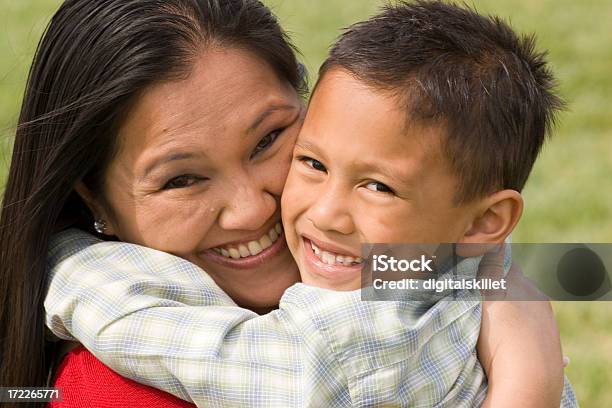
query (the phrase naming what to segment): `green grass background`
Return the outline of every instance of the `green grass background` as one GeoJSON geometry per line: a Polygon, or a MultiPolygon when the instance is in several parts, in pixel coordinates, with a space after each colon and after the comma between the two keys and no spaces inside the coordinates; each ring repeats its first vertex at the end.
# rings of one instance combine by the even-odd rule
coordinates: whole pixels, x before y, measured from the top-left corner
{"type": "MultiPolygon", "coordinates": [[[[612,0],[478,0],[471,3],[480,11],[505,16],[518,31],[537,33],[540,47],[548,49],[551,63],[560,81],[560,91],[569,103],[569,110],[560,117],[559,125],[536,165],[524,194],[526,206],[522,221],[514,235],[514,242],[612,242],[612,113],[612,0]]],[[[601,302],[562,302],[554,305],[562,335],[564,353],[570,356],[572,361],[566,372],[574,386],[581,405],[585,407],[612,407],[612,304],[601,302]]],[[[0,183],[4,184],[5,175],[10,159],[10,148],[29,64],[41,33],[60,0],[0,0],[0,183]]],[[[310,71],[311,83],[315,82],[317,69],[339,29],[372,14],[383,2],[376,0],[266,0],[279,17],[303,55],[302,59],[310,71]]]]}

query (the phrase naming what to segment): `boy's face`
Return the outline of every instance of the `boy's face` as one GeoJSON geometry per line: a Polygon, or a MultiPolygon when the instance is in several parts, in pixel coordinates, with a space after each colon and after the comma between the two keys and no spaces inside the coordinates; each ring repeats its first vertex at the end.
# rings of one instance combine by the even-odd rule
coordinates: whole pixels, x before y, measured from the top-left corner
{"type": "Polygon", "coordinates": [[[282,199],[283,220],[289,247],[296,260],[305,283],[340,290],[353,290],[360,287],[360,243],[420,243],[459,242],[472,223],[475,204],[457,206],[452,204],[458,183],[441,151],[443,128],[407,123],[406,114],[394,98],[368,87],[342,70],[331,70],[320,82],[312,98],[307,115],[296,145],[292,164],[282,199]]]}

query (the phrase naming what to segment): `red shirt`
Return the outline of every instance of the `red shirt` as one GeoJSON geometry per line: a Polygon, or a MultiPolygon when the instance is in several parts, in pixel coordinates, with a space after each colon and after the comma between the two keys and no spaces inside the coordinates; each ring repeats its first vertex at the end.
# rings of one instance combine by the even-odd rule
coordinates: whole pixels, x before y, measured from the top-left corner
{"type": "Polygon", "coordinates": [[[127,408],[158,408],[167,407],[192,408],[196,406],[186,402],[170,394],[125,378],[117,374],[107,367],[81,345],[67,353],[58,369],[54,386],[63,388],[63,401],[49,403],[48,408],[127,408]]]}

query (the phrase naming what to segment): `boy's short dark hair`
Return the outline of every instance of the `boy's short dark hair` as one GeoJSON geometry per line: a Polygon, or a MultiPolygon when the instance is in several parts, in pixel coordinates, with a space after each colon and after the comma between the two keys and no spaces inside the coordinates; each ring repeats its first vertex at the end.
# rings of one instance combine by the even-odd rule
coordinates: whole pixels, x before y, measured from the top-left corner
{"type": "Polygon", "coordinates": [[[416,1],[412,3],[399,1],[385,7],[380,14],[349,27],[332,48],[320,71],[320,79],[331,69],[343,69],[376,90],[393,92],[408,108],[409,120],[416,120],[426,125],[442,124],[447,133],[443,145],[452,169],[458,174],[459,184],[455,202],[460,203],[489,194],[499,189],[522,190],[546,136],[554,123],[555,113],[565,105],[555,93],[555,81],[545,59],[546,53],[536,51],[534,36],[519,36],[504,22],[496,17],[479,15],[472,9],[438,1],[416,1]]]}

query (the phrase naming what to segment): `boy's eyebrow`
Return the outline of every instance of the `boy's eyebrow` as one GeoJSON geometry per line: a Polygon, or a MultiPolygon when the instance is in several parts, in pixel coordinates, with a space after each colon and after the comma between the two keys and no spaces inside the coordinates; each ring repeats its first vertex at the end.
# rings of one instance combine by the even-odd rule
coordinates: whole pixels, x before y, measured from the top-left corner
{"type": "Polygon", "coordinates": [[[313,144],[307,141],[300,141],[298,140],[295,145],[295,147],[310,151],[311,152],[316,154],[322,158],[323,159],[325,159],[325,155],[313,144]]]}
{"type": "Polygon", "coordinates": [[[411,186],[414,182],[414,175],[412,175],[408,172],[399,170],[394,167],[387,166],[385,162],[380,160],[376,161],[368,160],[355,160],[352,164],[354,168],[360,171],[375,171],[390,178],[391,179],[406,186],[411,186]]]}
{"type": "MultiPolygon", "coordinates": [[[[414,185],[414,176],[411,176],[407,171],[399,171],[395,168],[388,167],[382,161],[366,160],[354,160],[351,166],[359,171],[369,171],[374,170],[406,186],[414,185]]],[[[321,158],[325,165],[326,158],[324,154],[317,148],[317,146],[307,141],[297,141],[295,147],[309,151],[321,158]]]]}

